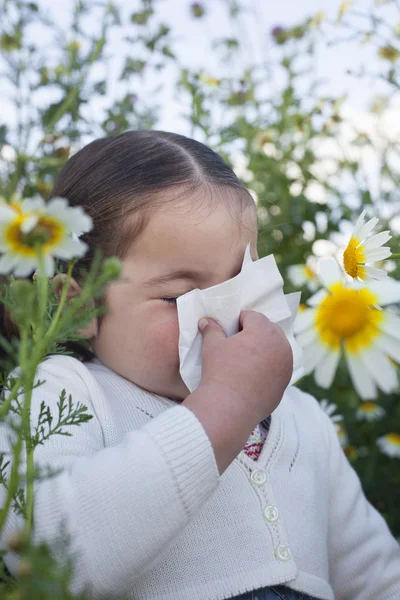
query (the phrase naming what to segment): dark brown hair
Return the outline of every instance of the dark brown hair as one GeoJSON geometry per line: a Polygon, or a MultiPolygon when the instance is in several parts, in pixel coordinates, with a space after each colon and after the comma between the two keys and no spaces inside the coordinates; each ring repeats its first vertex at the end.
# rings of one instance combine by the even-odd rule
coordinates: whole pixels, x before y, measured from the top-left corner
{"type": "MultiPolygon", "coordinates": [[[[168,189],[174,189],[173,200],[190,196],[193,206],[206,195],[217,195],[227,202],[233,216],[249,206],[255,206],[252,197],[232,170],[218,154],[202,143],[181,135],[162,131],[141,130],[126,132],[122,134],[93,141],[70,158],[59,174],[55,182],[52,195],[67,198],[70,206],[80,205],[93,220],[93,229],[81,238],[89,245],[86,255],[76,263],[74,274],[84,268],[89,269],[95,252],[98,248],[104,257],[115,256],[122,259],[129,248],[138,241],[150,218],[152,212],[167,202],[162,192],[168,189]]],[[[13,333],[9,318],[4,314],[2,331],[9,337],[13,333]]]]}
{"type": "Polygon", "coordinates": [[[79,264],[90,266],[95,248],[100,248],[104,256],[115,256],[122,259],[127,251],[140,237],[150,218],[151,212],[167,202],[162,192],[169,188],[178,189],[172,200],[191,195],[200,202],[203,191],[213,193],[224,187],[225,195],[230,200],[229,205],[232,210],[255,204],[252,197],[231,169],[216,152],[199,142],[181,135],[161,131],[127,131],[120,135],[99,139],[89,144],[70,158],[56,179],[52,196],[66,197],[71,206],[81,205],[93,220],[93,230],[81,238],[89,245],[89,250],[79,264]],[[237,194],[227,196],[227,192],[236,190],[237,194]]]}

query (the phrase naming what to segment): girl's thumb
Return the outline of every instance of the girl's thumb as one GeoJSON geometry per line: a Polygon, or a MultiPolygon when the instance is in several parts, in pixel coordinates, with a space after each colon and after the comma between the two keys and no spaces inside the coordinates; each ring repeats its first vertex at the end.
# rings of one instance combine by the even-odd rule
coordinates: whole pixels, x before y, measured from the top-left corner
{"type": "Polygon", "coordinates": [[[221,337],[226,337],[225,333],[223,329],[220,324],[212,319],[203,318],[198,322],[198,327],[204,338],[205,336],[213,338],[216,336],[221,337]]]}
{"type": "Polygon", "coordinates": [[[199,322],[198,325],[199,331],[203,333],[204,329],[208,326],[209,322],[206,318],[202,318],[199,322]]]}

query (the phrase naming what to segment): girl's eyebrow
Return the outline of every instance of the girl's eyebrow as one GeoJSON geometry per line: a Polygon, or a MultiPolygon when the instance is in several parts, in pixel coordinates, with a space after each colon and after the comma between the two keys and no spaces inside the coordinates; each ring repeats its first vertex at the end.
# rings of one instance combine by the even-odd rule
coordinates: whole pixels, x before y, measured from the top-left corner
{"type": "MultiPolygon", "coordinates": [[[[195,281],[201,281],[211,277],[211,273],[207,273],[198,271],[191,269],[174,269],[176,270],[169,271],[161,275],[156,276],[144,281],[142,285],[149,286],[153,286],[162,285],[171,281],[173,281],[185,279],[195,281]]],[[[234,269],[232,274],[230,278],[234,277],[241,271],[242,263],[242,259],[237,268],[234,269]]]]}
{"type": "Polygon", "coordinates": [[[157,276],[153,277],[143,282],[143,285],[150,286],[161,285],[174,280],[185,279],[198,280],[205,279],[207,274],[201,273],[197,271],[190,269],[176,269],[157,276]]]}

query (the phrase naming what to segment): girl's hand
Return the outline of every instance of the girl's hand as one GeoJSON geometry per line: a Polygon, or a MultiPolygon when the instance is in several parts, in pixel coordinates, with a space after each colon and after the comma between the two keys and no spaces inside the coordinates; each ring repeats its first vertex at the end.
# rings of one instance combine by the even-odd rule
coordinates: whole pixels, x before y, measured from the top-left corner
{"type": "Polygon", "coordinates": [[[187,397],[183,404],[192,410],[199,418],[209,436],[215,452],[217,463],[221,472],[228,466],[241,450],[253,428],[261,421],[273,412],[278,405],[290,381],[293,369],[293,357],[291,347],[282,329],[260,313],[253,311],[242,311],[240,315],[240,332],[227,338],[221,326],[211,319],[207,318],[208,324],[203,328],[202,375],[199,387],[187,397]]]}

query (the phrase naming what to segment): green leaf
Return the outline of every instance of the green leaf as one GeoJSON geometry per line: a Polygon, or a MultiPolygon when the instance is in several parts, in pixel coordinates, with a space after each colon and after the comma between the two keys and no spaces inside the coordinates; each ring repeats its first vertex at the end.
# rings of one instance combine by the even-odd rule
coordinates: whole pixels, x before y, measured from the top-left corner
{"type": "Polygon", "coordinates": [[[0,49],[6,52],[10,52],[21,49],[22,45],[22,32],[17,32],[13,34],[4,33],[0,37],[0,49]]]}
{"type": "Polygon", "coordinates": [[[154,11],[150,8],[142,11],[133,13],[131,16],[131,22],[136,24],[139,25],[146,25],[148,22],[149,18],[153,15],[154,11]]]}
{"type": "Polygon", "coordinates": [[[131,74],[135,74],[142,73],[146,65],[146,62],[142,60],[138,60],[127,58],[123,69],[120,78],[120,80],[124,79],[131,74]]]}
{"type": "Polygon", "coordinates": [[[176,59],[176,55],[173,53],[169,47],[170,46],[164,46],[162,49],[162,53],[166,56],[173,59],[176,59]]]}
{"type": "Polygon", "coordinates": [[[7,126],[5,125],[0,125],[0,148],[7,143],[6,137],[7,135],[7,126]]]}

